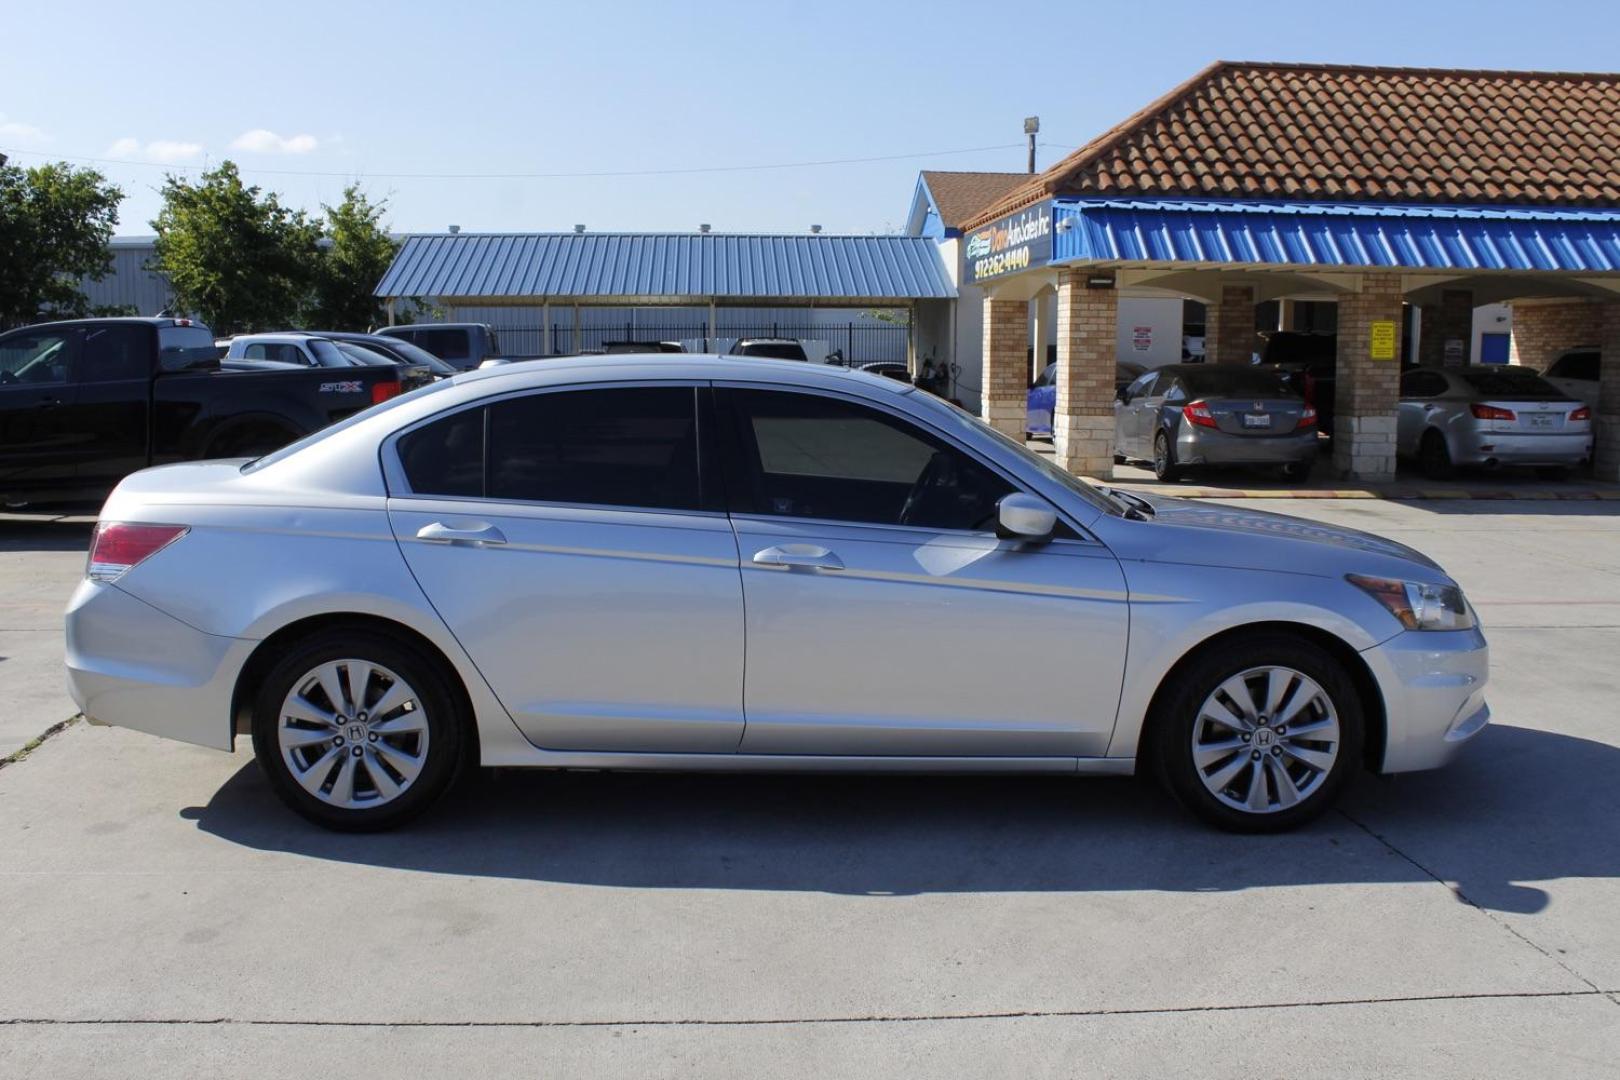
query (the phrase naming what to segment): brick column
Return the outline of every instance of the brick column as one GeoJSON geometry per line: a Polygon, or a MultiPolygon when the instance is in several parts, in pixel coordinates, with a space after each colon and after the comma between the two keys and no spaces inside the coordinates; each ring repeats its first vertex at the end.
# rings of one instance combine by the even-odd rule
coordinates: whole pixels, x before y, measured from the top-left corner
{"type": "Polygon", "coordinates": [[[1521,301],[1513,303],[1511,334],[1511,362],[1541,370],[1551,363],[1564,350],[1581,346],[1590,346],[1599,342],[1603,304],[1582,300],[1549,302],[1521,301]]]}
{"type": "Polygon", "coordinates": [[[1599,324],[1600,376],[1598,409],[1594,418],[1596,434],[1595,438],[1594,471],[1597,479],[1620,482],[1620,301],[1603,303],[1599,324]]]}
{"type": "Polygon", "coordinates": [[[1057,392],[1053,423],[1057,462],[1074,473],[1101,479],[1111,478],[1113,469],[1114,433],[1114,383],[1118,312],[1118,290],[1086,288],[1087,272],[1063,269],[1059,275],[1057,299],[1057,392]]]}
{"type": "Polygon", "coordinates": [[[1420,366],[1438,368],[1446,366],[1446,347],[1448,342],[1461,342],[1461,359],[1458,367],[1472,362],[1473,296],[1471,290],[1447,290],[1442,291],[1439,303],[1422,305],[1417,362],[1420,366]]]}
{"type": "Polygon", "coordinates": [[[1022,300],[1000,300],[987,296],[984,301],[983,392],[981,400],[981,418],[999,431],[1019,440],[1024,438],[1030,373],[1027,360],[1029,337],[1028,303],[1022,300]]]}
{"type": "Polygon", "coordinates": [[[1375,272],[1362,275],[1360,292],[1341,296],[1338,303],[1334,444],[1335,471],[1347,478],[1366,481],[1389,481],[1395,478],[1395,430],[1400,370],[1399,349],[1403,293],[1399,273],[1375,272]],[[1395,359],[1375,360],[1371,358],[1373,323],[1393,322],[1395,330],[1395,359]]]}
{"type": "Polygon", "coordinates": [[[1255,307],[1254,290],[1251,286],[1222,285],[1218,301],[1208,304],[1206,310],[1205,341],[1207,362],[1249,364],[1256,345],[1255,307]]]}

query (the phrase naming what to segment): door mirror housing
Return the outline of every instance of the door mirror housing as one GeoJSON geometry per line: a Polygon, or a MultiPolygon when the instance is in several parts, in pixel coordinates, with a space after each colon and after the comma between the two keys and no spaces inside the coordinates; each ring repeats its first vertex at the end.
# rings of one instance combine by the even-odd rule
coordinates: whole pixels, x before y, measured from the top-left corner
{"type": "Polygon", "coordinates": [[[1128,404],[1130,400],[1130,393],[1128,387],[1122,387],[1116,390],[1115,399],[1119,404],[1128,404]]]}
{"type": "Polygon", "coordinates": [[[1057,526],[1057,516],[1055,510],[1041,498],[1022,492],[1012,492],[1000,499],[997,505],[997,536],[1003,539],[1042,541],[1050,539],[1057,526]]]}

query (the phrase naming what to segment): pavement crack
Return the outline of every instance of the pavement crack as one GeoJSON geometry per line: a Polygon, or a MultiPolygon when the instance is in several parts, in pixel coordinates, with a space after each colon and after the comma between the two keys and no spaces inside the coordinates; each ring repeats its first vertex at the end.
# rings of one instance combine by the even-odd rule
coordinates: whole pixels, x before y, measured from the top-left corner
{"type": "Polygon", "coordinates": [[[82,713],[76,715],[50,726],[42,733],[14,752],[0,759],[0,769],[20,763],[46,742],[82,719],[82,713]]]}
{"type": "Polygon", "coordinates": [[[1604,998],[1612,1001],[1617,991],[1594,988],[1589,990],[1484,992],[1347,998],[1256,1003],[1120,1008],[1025,1010],[951,1013],[875,1014],[817,1017],[599,1019],[595,1020],[310,1020],[218,1017],[122,1018],[57,1018],[19,1017],[0,1019],[0,1026],[232,1026],[255,1027],[477,1029],[510,1028],[766,1027],[775,1026],[893,1024],[966,1021],[1162,1016],[1204,1013],[1232,1013],[1271,1010],[1358,1007],[1399,1004],[1513,1000],[1604,998]]]}
{"type": "Polygon", "coordinates": [[[1433,880],[1453,893],[1455,897],[1494,923],[1513,937],[1554,963],[1588,988],[1588,992],[1604,996],[1612,1003],[1620,1006],[1620,992],[1602,990],[1590,979],[1575,969],[1563,959],[1516,928],[1508,921],[1471,898],[1459,885],[1450,882],[1347,811],[1341,808],[1337,812],[1348,821],[1390,851],[1433,880]]]}

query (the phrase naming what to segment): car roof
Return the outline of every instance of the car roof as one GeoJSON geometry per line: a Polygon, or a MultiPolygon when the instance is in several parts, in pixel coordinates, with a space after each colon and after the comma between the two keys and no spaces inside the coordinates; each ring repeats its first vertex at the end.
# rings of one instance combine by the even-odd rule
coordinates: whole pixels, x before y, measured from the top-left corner
{"type": "Polygon", "coordinates": [[[124,316],[112,316],[110,317],[92,317],[52,320],[47,322],[35,323],[7,329],[7,333],[19,329],[35,329],[88,324],[105,325],[147,325],[159,327],[173,326],[194,327],[208,329],[202,322],[188,318],[163,316],[159,317],[124,316]]]}
{"type": "Polygon", "coordinates": [[[322,339],[324,335],[314,332],[290,331],[277,332],[249,333],[234,336],[233,341],[277,342],[294,343],[314,339],[322,339]]]}
{"type": "Polygon", "coordinates": [[[911,393],[914,388],[886,378],[839,365],[809,364],[772,358],[716,354],[628,353],[533,359],[465,372],[450,380],[460,384],[524,377],[538,370],[573,375],[598,375],[604,380],[645,378],[651,368],[660,376],[677,379],[740,381],[795,385],[810,388],[838,389],[853,384],[865,387],[878,386],[891,393],[911,393]]]}
{"type": "Polygon", "coordinates": [[[738,344],[799,344],[800,340],[795,338],[777,337],[744,337],[738,339],[738,344]]]}

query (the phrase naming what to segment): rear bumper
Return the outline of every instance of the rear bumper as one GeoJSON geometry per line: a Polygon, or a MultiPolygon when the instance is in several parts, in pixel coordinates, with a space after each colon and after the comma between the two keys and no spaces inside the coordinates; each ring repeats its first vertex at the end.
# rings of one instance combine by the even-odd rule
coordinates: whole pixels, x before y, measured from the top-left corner
{"type": "Polygon", "coordinates": [[[66,661],[68,690],[83,713],[94,723],[126,727],[169,738],[224,750],[233,749],[232,698],[238,673],[257,642],[203,633],[112,585],[86,580],[75,591],[66,614],[66,661]]]}
{"type": "Polygon", "coordinates": [[[1460,431],[1455,436],[1454,461],[1459,464],[1476,465],[1492,463],[1511,465],[1545,465],[1568,466],[1578,465],[1591,457],[1593,438],[1591,432],[1555,433],[1542,434],[1460,431]]]}
{"type": "Polygon", "coordinates": [[[1490,713],[1484,695],[1488,674],[1489,649],[1479,629],[1452,632],[1408,631],[1361,653],[1382,690],[1387,720],[1387,741],[1379,772],[1392,773],[1436,768],[1445,764],[1489,723],[1490,713]]]}
{"type": "Polygon", "coordinates": [[[1314,459],[1318,452],[1318,440],[1316,429],[1285,435],[1253,436],[1237,435],[1183,423],[1177,437],[1176,452],[1178,465],[1284,465],[1314,459]]]}

